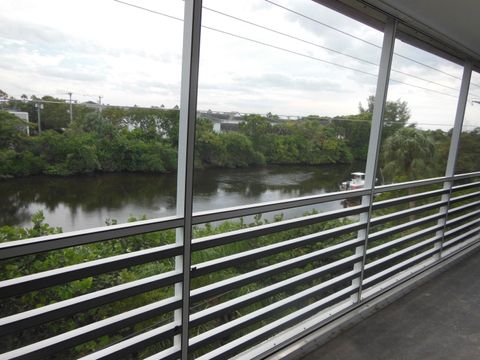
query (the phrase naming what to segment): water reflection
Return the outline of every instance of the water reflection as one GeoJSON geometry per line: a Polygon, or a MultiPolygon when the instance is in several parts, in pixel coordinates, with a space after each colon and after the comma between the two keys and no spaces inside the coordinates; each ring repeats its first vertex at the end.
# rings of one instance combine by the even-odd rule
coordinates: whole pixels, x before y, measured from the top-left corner
{"type": "MultiPolygon", "coordinates": [[[[116,174],[102,174],[64,178],[42,176],[3,181],[0,188],[0,225],[27,225],[32,214],[38,210],[43,210],[48,223],[54,226],[60,226],[66,231],[104,225],[106,219],[113,218],[123,223],[131,216],[139,217],[145,214],[147,218],[167,216],[175,214],[176,204],[176,174],[161,175],[118,173],[116,174]]],[[[243,169],[215,169],[199,170],[195,171],[194,211],[207,210],[260,202],[278,200],[301,196],[337,191],[339,183],[348,178],[351,171],[364,169],[364,163],[349,165],[342,165],[315,167],[285,166],[243,169]]]]}

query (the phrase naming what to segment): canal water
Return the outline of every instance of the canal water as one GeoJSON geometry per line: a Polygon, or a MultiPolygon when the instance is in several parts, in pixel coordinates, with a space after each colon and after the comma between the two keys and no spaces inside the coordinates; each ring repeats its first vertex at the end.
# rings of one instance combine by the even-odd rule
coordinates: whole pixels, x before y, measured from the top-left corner
{"type": "MultiPolygon", "coordinates": [[[[77,230],[106,225],[107,219],[116,219],[119,223],[126,222],[131,217],[157,218],[176,214],[176,174],[111,173],[64,177],[39,176],[0,181],[0,226],[6,225],[29,226],[32,214],[42,209],[48,224],[61,227],[65,231],[77,230]]],[[[194,178],[194,211],[218,209],[229,207],[338,191],[338,187],[341,182],[350,178],[350,172],[364,170],[364,163],[355,163],[350,165],[304,166],[270,166],[258,168],[238,169],[214,169],[196,170],[194,178]]],[[[300,215],[315,208],[311,206],[306,208],[287,210],[282,214],[287,218],[300,215]]],[[[316,206],[317,211],[325,211],[342,207],[340,201],[316,206]]],[[[265,217],[271,217],[275,214],[264,214],[265,217]]]]}

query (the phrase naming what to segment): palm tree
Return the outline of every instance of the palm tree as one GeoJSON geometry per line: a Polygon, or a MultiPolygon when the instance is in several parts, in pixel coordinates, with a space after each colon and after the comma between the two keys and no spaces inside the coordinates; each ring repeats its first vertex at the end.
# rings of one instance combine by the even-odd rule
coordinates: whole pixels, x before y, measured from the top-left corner
{"type": "Polygon", "coordinates": [[[405,127],[397,131],[385,140],[382,153],[383,167],[382,171],[386,179],[396,182],[416,180],[422,178],[431,177],[435,172],[435,163],[434,159],[435,147],[433,142],[429,136],[422,131],[411,127],[405,127]]]}
{"type": "MultiPolygon", "coordinates": [[[[384,164],[382,173],[388,181],[397,182],[410,181],[433,176],[436,166],[434,157],[435,147],[431,138],[424,132],[413,127],[406,127],[397,131],[391,136],[387,138],[383,146],[383,153],[382,159],[384,164]]],[[[409,202],[409,208],[414,208],[417,203],[413,200],[409,202]]],[[[415,188],[410,187],[408,191],[411,196],[415,193],[415,188]]],[[[410,222],[416,219],[415,215],[410,215],[410,222]]]]}

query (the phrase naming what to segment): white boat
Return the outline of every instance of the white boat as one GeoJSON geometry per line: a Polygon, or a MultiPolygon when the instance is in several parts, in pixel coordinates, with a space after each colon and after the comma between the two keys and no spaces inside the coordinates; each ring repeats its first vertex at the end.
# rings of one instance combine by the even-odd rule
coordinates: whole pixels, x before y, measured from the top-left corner
{"type": "Polygon", "coordinates": [[[351,172],[352,178],[352,179],[348,181],[345,181],[341,183],[340,188],[342,190],[353,190],[357,189],[364,188],[365,184],[365,173],[361,172],[353,172],[352,174],[351,172]]]}

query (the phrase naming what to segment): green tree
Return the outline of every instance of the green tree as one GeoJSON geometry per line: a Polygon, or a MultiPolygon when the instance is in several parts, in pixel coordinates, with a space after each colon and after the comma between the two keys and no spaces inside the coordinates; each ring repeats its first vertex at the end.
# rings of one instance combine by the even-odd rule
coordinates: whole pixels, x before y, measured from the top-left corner
{"type": "Polygon", "coordinates": [[[272,131],[272,126],[267,118],[263,117],[259,115],[246,115],[244,121],[239,124],[240,132],[247,136],[251,140],[255,150],[265,153],[267,152],[269,142],[271,137],[272,131]]]}
{"type": "Polygon", "coordinates": [[[457,160],[456,167],[456,173],[465,173],[472,172],[480,170],[480,127],[476,127],[473,131],[466,132],[462,132],[460,136],[460,141],[457,160]]]}
{"type": "Polygon", "coordinates": [[[222,165],[228,167],[245,167],[251,165],[261,165],[265,164],[265,159],[262,153],[255,150],[250,140],[243,134],[236,132],[228,132],[230,133],[220,134],[220,138],[223,144],[222,145],[225,151],[222,157],[222,165]]]}
{"type": "Polygon", "coordinates": [[[41,111],[41,124],[42,130],[51,129],[55,129],[55,130],[68,128],[70,120],[68,110],[69,112],[69,105],[63,99],[59,99],[48,95],[41,98],[43,102],[43,108],[41,111]]]}
{"type": "MultiPolygon", "coordinates": [[[[410,111],[407,102],[400,99],[395,100],[397,101],[386,101],[383,117],[384,121],[384,125],[382,135],[382,139],[386,139],[398,130],[405,126],[410,118],[410,111]]],[[[365,109],[360,103],[359,106],[359,113],[371,119],[373,114],[373,110],[375,99],[376,98],[372,95],[367,98],[367,105],[365,109]]]]}
{"type": "Polygon", "coordinates": [[[21,139],[25,137],[25,122],[18,118],[14,115],[6,111],[0,111],[0,148],[13,148],[17,146],[21,139]]]}
{"type": "Polygon", "coordinates": [[[299,149],[302,163],[315,165],[316,164],[343,163],[350,163],[353,157],[344,140],[337,137],[334,127],[329,125],[324,125],[322,121],[314,120],[308,120],[306,121],[300,121],[297,125],[297,139],[302,142],[299,149]]]}
{"type": "Polygon", "coordinates": [[[164,139],[174,146],[177,146],[178,142],[179,111],[175,110],[167,110],[159,108],[148,108],[150,109],[133,107],[128,109],[127,114],[127,121],[130,126],[140,129],[142,132],[152,140],[157,140],[164,139]]]}
{"type": "Polygon", "coordinates": [[[225,151],[224,144],[219,135],[213,132],[213,124],[211,120],[204,118],[198,118],[196,124],[195,147],[195,166],[200,168],[205,165],[220,166],[222,165],[223,157],[225,151]]]}
{"type": "Polygon", "coordinates": [[[387,182],[399,182],[415,180],[428,177],[435,173],[435,164],[434,159],[435,145],[429,136],[423,131],[410,127],[406,127],[399,130],[386,140],[382,148],[382,158],[383,162],[382,169],[383,174],[387,182]]]}
{"type": "Polygon", "coordinates": [[[364,113],[342,117],[343,116],[335,117],[332,121],[332,126],[336,129],[337,136],[345,140],[346,144],[350,149],[354,158],[358,160],[366,160],[368,152],[368,148],[371,124],[371,114],[364,112],[364,113]]]}

